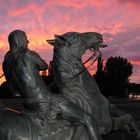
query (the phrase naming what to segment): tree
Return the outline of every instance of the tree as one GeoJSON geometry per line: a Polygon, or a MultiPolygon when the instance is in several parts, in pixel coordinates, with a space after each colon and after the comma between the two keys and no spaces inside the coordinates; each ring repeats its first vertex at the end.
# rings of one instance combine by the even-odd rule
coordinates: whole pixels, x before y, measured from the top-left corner
{"type": "Polygon", "coordinates": [[[106,83],[105,85],[106,81],[106,77],[105,72],[103,66],[103,61],[102,57],[99,57],[98,59],[97,68],[96,75],[95,73],[94,77],[98,85],[100,90],[103,95],[107,95],[106,92],[106,83]]]}
{"type": "Polygon", "coordinates": [[[118,56],[120,57],[110,57],[107,61],[105,66],[105,70],[108,75],[112,77],[112,76],[114,77],[118,77],[123,80],[127,80],[130,75],[131,77],[132,71],[132,69],[133,67],[130,62],[127,62],[129,61],[125,58],[118,56]]]}
{"type": "Polygon", "coordinates": [[[130,93],[133,97],[137,97],[137,95],[140,95],[140,84],[133,83],[129,83],[128,87],[129,95],[130,93]]]}
{"type": "Polygon", "coordinates": [[[128,97],[128,91],[129,75],[130,77],[132,73],[132,69],[133,67],[129,61],[125,58],[118,56],[120,57],[110,57],[107,61],[105,65],[104,71],[105,71],[108,83],[108,90],[109,94],[112,94],[116,96],[117,97],[128,97]]]}

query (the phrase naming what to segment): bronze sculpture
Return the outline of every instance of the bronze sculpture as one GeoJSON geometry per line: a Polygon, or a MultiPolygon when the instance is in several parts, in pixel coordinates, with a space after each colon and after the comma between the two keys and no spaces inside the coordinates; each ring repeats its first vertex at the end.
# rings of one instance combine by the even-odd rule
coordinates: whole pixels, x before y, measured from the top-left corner
{"type": "MultiPolygon", "coordinates": [[[[87,48],[93,50],[97,47],[94,46],[104,47],[103,39],[101,34],[93,32],[82,33],[70,32],[60,36],[55,36],[54,40],[47,41],[54,46],[54,54],[53,61],[54,65],[55,81],[58,85],[60,89],[60,93],[58,95],[51,93],[40,78],[38,71],[41,70],[47,69],[47,64],[40,57],[37,53],[33,52],[28,49],[28,41],[25,32],[19,30],[15,30],[9,34],[9,38],[10,50],[6,55],[3,64],[3,69],[8,83],[10,87],[20,92],[21,101],[25,101],[24,105],[25,109],[21,112],[2,106],[3,109],[0,115],[0,121],[1,125],[0,130],[0,140],[24,140],[22,139],[30,140],[64,140],[68,139],[75,140],[102,140],[101,135],[106,134],[112,130],[111,126],[113,123],[111,119],[108,101],[101,94],[95,82],[91,77],[84,66],[81,60],[81,56],[82,56],[87,48]],[[99,122],[98,117],[101,121],[99,122]]],[[[133,121],[132,117],[128,115],[125,115],[118,119],[117,118],[113,119],[115,123],[114,131],[120,128],[123,121],[126,125],[130,119],[133,121]]],[[[138,134],[139,132],[134,121],[131,124],[136,130],[138,134]]]]}
{"type": "Polygon", "coordinates": [[[91,76],[85,67],[82,62],[81,57],[87,49],[94,49],[94,46],[98,45],[99,46],[104,47],[103,39],[102,35],[94,32],[81,33],[75,32],[69,32],[62,35],[56,35],[54,40],[48,40],[48,43],[52,44],[54,47],[54,54],[53,58],[54,70],[54,75],[56,83],[60,86],[60,93],[62,93],[67,99],[83,108],[86,112],[90,113],[97,124],[97,135],[105,135],[112,131],[115,131],[127,124],[131,125],[136,132],[137,132],[138,138],[139,140],[140,132],[132,116],[128,114],[125,114],[119,111],[118,108],[111,104],[109,102],[101,93],[95,81],[91,76]],[[118,116],[120,117],[111,117],[111,111],[115,110],[118,116]],[[94,40],[96,42],[91,42],[94,40]]]}
{"type": "MultiPolygon", "coordinates": [[[[15,30],[9,34],[8,41],[9,39],[10,50],[6,53],[3,64],[3,70],[8,84],[11,89],[16,90],[20,92],[21,98],[30,99],[41,99],[46,97],[44,96],[46,96],[44,91],[46,87],[44,83],[42,82],[38,72],[40,70],[46,70],[48,66],[45,61],[41,59],[39,55],[35,52],[29,50],[28,48],[28,44],[29,42],[26,35],[23,31],[17,30],[15,30]]],[[[37,108],[37,104],[31,104],[26,106],[29,108],[27,109],[31,108],[31,110],[33,110],[37,108]]]]}
{"type": "MultiPolygon", "coordinates": [[[[88,131],[90,139],[92,140],[96,139],[100,140],[101,136],[96,134],[96,122],[93,122],[89,113],[85,111],[80,107],[72,102],[63,97],[63,94],[57,95],[52,94],[47,88],[44,83],[40,77],[38,73],[39,70],[44,70],[47,68],[47,64],[42,60],[38,54],[28,49],[28,42],[26,34],[23,31],[19,30],[15,30],[9,34],[9,38],[10,50],[5,56],[5,58],[3,64],[3,68],[6,79],[10,87],[14,89],[19,91],[21,98],[26,100],[26,101],[25,105],[26,113],[22,113],[23,116],[29,116],[29,118],[32,118],[32,122],[38,123],[35,121],[38,120],[45,120],[44,122],[45,126],[43,127],[40,123],[40,131],[42,126],[47,132],[47,121],[56,119],[58,114],[61,114],[63,119],[68,120],[74,122],[78,122],[85,125],[88,131]]],[[[44,139],[48,136],[42,134],[42,135],[37,137],[44,138],[44,139]]],[[[1,124],[4,125],[4,122],[1,124]]],[[[18,137],[20,136],[15,135],[18,137]]]]}

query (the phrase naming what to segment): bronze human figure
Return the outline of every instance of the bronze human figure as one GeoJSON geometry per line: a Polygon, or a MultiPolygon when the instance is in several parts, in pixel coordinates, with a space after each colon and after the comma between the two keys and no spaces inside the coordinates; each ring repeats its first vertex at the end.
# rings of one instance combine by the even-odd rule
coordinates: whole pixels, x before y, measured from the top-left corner
{"type": "MultiPolygon", "coordinates": [[[[3,64],[3,69],[6,79],[7,82],[10,88],[16,90],[20,92],[21,98],[29,99],[42,99],[46,97],[45,91],[46,93],[46,87],[44,83],[39,75],[39,71],[41,70],[45,70],[49,67],[48,66],[44,60],[42,60],[40,56],[35,52],[28,49],[28,45],[29,41],[27,39],[25,32],[19,30],[15,30],[9,34],[8,41],[9,39],[10,50],[6,53],[3,64]]],[[[33,110],[37,109],[37,105],[39,108],[39,105],[35,104],[26,105],[26,107],[30,108],[33,112],[33,110]]],[[[42,105],[40,105],[40,107],[41,109],[42,105]]]]}

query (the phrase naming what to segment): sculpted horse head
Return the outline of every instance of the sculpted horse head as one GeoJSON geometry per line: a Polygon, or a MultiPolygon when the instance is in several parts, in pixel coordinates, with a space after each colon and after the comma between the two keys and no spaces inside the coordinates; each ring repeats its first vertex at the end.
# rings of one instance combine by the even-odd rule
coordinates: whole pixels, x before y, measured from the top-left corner
{"type": "Polygon", "coordinates": [[[77,32],[70,32],[66,33],[62,35],[55,35],[55,39],[51,40],[47,40],[47,42],[56,47],[59,46],[63,47],[64,46],[68,48],[72,55],[77,56],[75,57],[79,57],[84,54],[85,50],[89,49],[93,49],[94,50],[98,48],[102,48],[107,46],[107,45],[103,43],[103,37],[100,33],[92,32],[81,33],[77,32]]]}

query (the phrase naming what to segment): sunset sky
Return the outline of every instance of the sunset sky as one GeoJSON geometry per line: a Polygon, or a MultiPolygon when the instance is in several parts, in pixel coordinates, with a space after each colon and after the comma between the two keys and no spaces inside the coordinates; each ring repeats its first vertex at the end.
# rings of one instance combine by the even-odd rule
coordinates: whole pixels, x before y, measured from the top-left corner
{"type": "MultiPolygon", "coordinates": [[[[101,49],[103,55],[103,59],[107,60],[106,59],[111,56],[121,56],[126,58],[134,65],[133,70],[133,74],[131,77],[132,82],[140,83],[140,0],[0,0],[0,64],[2,63],[4,55],[8,49],[8,45],[7,40],[8,35],[12,30],[19,29],[23,30],[27,33],[29,41],[30,41],[29,45],[30,49],[37,51],[48,63],[52,59],[53,47],[49,46],[45,40],[53,38],[55,34],[60,34],[71,31],[76,31],[80,32],[93,31],[99,32],[103,34],[104,38],[108,45],[108,48],[101,49]]],[[[84,59],[85,59],[91,54],[87,53],[84,59]]]]}

